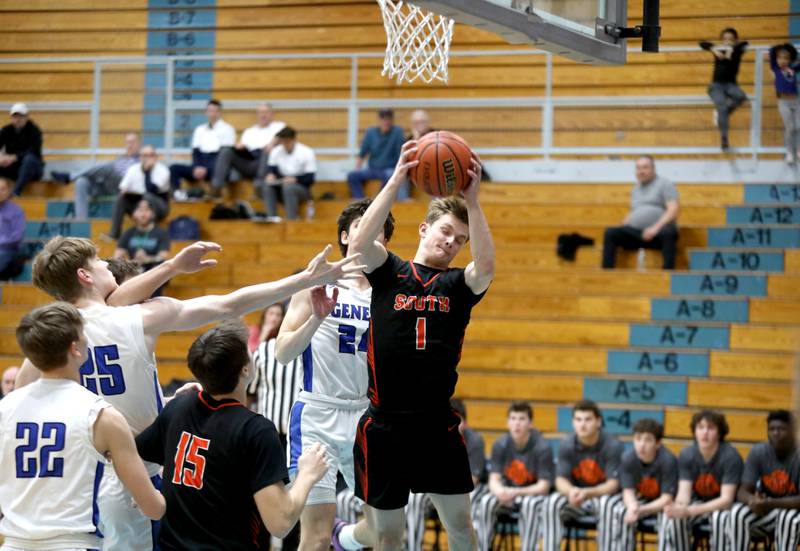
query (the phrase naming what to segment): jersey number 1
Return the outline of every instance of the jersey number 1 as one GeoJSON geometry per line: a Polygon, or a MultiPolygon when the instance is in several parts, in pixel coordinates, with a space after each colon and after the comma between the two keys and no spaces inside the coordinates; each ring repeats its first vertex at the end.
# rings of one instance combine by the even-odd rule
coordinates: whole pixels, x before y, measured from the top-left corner
{"type": "Polygon", "coordinates": [[[426,346],[426,318],[422,317],[418,317],[416,324],[416,350],[425,350],[426,346]]]}
{"type": "Polygon", "coordinates": [[[183,485],[200,490],[203,486],[203,481],[206,464],[206,458],[198,453],[202,450],[208,450],[211,440],[198,437],[187,432],[183,431],[177,447],[176,454],[174,460],[174,471],[172,479],[172,483],[176,485],[183,485]],[[184,463],[190,465],[189,467],[184,467],[184,463]]]}

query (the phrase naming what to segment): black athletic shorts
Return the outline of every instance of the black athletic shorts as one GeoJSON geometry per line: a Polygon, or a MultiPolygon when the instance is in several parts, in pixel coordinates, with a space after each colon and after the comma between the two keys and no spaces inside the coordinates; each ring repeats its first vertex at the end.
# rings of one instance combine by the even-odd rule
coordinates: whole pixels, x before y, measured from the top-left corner
{"type": "Polygon", "coordinates": [[[429,412],[386,412],[370,407],[359,420],[354,449],[355,476],[356,482],[355,495],[376,509],[389,510],[402,508],[407,504],[409,493],[467,494],[473,490],[473,484],[465,442],[458,428],[461,420],[457,413],[450,408],[429,412]]]}

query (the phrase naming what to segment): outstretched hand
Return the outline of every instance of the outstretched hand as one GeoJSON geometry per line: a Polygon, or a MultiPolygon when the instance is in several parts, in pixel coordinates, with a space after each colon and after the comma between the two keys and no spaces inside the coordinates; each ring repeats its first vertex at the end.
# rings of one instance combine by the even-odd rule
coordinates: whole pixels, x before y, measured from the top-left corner
{"type": "Polygon", "coordinates": [[[317,319],[322,320],[326,318],[333,310],[337,302],[339,293],[339,289],[334,287],[331,296],[328,296],[327,287],[322,285],[313,288],[311,291],[312,308],[313,314],[317,319]]]}
{"type": "Polygon", "coordinates": [[[393,174],[390,180],[395,181],[405,182],[409,170],[419,164],[419,160],[416,159],[416,154],[418,149],[416,140],[409,140],[403,144],[399,158],[393,174]]]}
{"type": "Polygon", "coordinates": [[[170,261],[177,272],[182,273],[193,273],[209,267],[217,265],[218,261],[215,259],[203,259],[205,255],[212,252],[221,252],[222,248],[216,243],[210,242],[198,241],[184,248],[173,258],[170,261]]]}
{"type": "Polygon", "coordinates": [[[467,187],[460,192],[468,204],[476,204],[478,201],[478,197],[482,171],[481,161],[477,153],[472,152],[470,167],[467,171],[468,176],[470,177],[470,182],[467,187]]]}
{"type": "Polygon", "coordinates": [[[352,279],[358,277],[367,266],[362,264],[356,264],[356,261],[360,259],[360,253],[353,254],[339,261],[332,263],[328,262],[327,258],[333,248],[329,243],[323,251],[314,257],[304,272],[315,286],[320,285],[332,284],[341,279],[352,279]]]}

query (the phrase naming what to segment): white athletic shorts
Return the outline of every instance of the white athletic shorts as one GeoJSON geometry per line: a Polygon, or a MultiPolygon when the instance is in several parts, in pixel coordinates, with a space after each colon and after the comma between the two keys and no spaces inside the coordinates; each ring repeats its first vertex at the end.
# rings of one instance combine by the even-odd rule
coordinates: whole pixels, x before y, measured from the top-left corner
{"type": "MultiPolygon", "coordinates": [[[[142,513],[136,505],[132,496],[117,476],[113,468],[106,468],[100,484],[97,503],[100,515],[99,529],[103,535],[103,551],[153,551],[156,547],[159,522],[153,521],[142,513]]],[[[161,476],[155,476],[150,479],[156,488],[160,488],[161,476]]]]}
{"type": "Polygon", "coordinates": [[[348,401],[329,398],[302,391],[292,407],[289,425],[287,453],[290,477],[294,478],[297,471],[297,461],[303,450],[318,442],[326,447],[331,467],[324,477],[312,488],[307,501],[308,505],[336,503],[336,487],[337,471],[341,472],[349,488],[354,489],[355,483],[353,449],[358,422],[368,405],[368,400],[348,401]]]}

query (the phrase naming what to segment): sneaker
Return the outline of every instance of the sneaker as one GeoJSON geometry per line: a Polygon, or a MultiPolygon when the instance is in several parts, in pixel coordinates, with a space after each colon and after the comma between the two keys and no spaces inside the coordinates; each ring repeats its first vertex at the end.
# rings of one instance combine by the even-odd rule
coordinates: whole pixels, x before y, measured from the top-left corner
{"type": "Polygon", "coordinates": [[[51,171],[51,176],[54,181],[64,184],[68,184],[71,180],[70,176],[71,176],[69,172],[51,171]]]}
{"type": "Polygon", "coordinates": [[[188,196],[187,192],[181,189],[178,189],[173,192],[173,199],[178,202],[184,202],[188,200],[188,196]]]}
{"type": "Polygon", "coordinates": [[[717,127],[719,126],[719,115],[717,110],[715,109],[713,112],[712,118],[714,126],[717,127]]]}
{"type": "Polygon", "coordinates": [[[795,164],[796,161],[794,156],[790,153],[787,153],[785,156],[785,162],[788,164],[795,164]]]}
{"type": "Polygon", "coordinates": [[[339,539],[339,535],[344,527],[350,524],[345,521],[337,518],[335,520],[331,538],[331,541],[334,551],[347,551],[345,547],[340,543],[339,539]]]}
{"type": "Polygon", "coordinates": [[[250,219],[254,222],[261,223],[278,223],[282,222],[282,218],[279,216],[260,216],[256,215],[256,216],[250,219]]]}
{"type": "Polygon", "coordinates": [[[726,152],[730,150],[730,147],[728,138],[722,138],[721,141],[721,147],[722,151],[726,152]]]}

